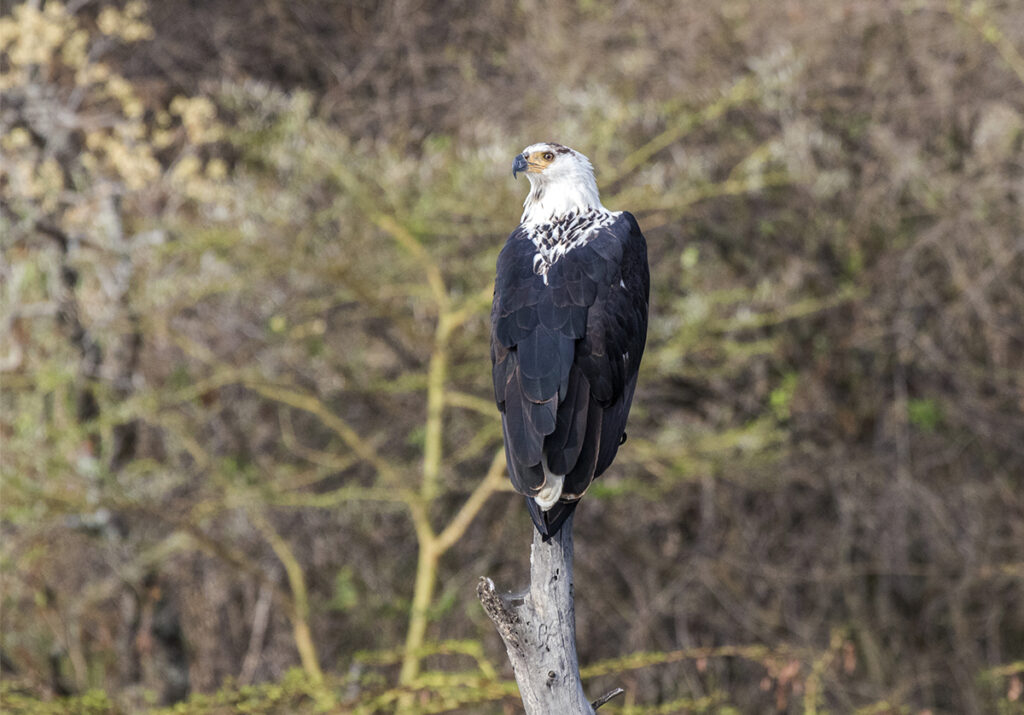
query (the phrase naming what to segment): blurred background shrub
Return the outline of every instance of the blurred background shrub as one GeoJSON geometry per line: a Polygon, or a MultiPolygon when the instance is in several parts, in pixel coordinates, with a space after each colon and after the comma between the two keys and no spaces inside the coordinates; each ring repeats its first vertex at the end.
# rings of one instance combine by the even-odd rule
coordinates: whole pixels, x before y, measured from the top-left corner
{"type": "Polygon", "coordinates": [[[648,238],[653,274],[651,333],[626,447],[581,508],[577,526],[577,619],[585,682],[594,694],[622,684],[628,691],[608,712],[1020,712],[1024,678],[1024,7],[1020,3],[913,0],[665,2],[294,2],[118,3],[9,2],[0,17],[0,170],[2,448],[0,701],[7,712],[384,712],[515,712],[517,700],[501,647],[473,594],[481,574],[511,585],[524,579],[531,526],[519,499],[504,487],[500,429],[490,392],[487,334],[494,261],[526,190],[509,178],[511,157],[534,140],[561,140],[592,158],[607,207],[635,212],[648,238]]]}

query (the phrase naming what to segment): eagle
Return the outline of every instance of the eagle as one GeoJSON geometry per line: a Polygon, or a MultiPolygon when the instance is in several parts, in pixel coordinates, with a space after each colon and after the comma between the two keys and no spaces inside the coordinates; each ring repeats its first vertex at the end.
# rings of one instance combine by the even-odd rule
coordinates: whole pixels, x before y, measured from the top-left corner
{"type": "Polygon", "coordinates": [[[508,471],[514,489],[525,496],[532,521],[545,541],[556,535],[592,482],[608,468],[626,437],[625,429],[648,331],[649,277],[646,242],[634,216],[625,211],[610,211],[601,204],[592,165],[585,155],[558,143],[546,142],[530,145],[513,159],[513,178],[524,172],[531,183],[520,224],[510,235],[498,257],[491,320],[491,360],[496,403],[501,414],[508,471]]]}

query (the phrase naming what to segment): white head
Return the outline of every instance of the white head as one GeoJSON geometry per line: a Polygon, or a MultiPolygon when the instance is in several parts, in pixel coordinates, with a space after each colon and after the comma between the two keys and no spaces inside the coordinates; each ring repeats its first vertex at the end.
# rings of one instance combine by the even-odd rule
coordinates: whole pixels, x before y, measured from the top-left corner
{"type": "Polygon", "coordinates": [[[572,149],[553,142],[544,142],[531,145],[515,158],[513,168],[513,177],[523,171],[531,183],[531,189],[524,203],[523,224],[537,224],[549,222],[571,211],[594,209],[605,210],[601,204],[592,165],[587,157],[572,149]]]}

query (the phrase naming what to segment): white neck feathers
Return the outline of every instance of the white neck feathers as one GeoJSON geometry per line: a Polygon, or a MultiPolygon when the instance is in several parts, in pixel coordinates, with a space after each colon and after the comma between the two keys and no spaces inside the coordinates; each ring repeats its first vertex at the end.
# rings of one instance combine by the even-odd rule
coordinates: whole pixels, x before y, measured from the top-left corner
{"type": "Polygon", "coordinates": [[[531,189],[525,200],[521,223],[525,225],[534,225],[548,223],[573,211],[581,213],[590,210],[608,211],[601,204],[598,189],[591,165],[582,155],[575,155],[572,161],[566,161],[554,171],[536,174],[527,174],[531,184],[531,189]]]}

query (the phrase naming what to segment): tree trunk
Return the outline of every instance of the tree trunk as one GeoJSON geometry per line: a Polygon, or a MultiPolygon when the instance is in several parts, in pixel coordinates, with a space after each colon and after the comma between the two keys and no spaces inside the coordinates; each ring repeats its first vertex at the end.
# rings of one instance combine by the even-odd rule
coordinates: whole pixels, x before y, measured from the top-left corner
{"type": "Polygon", "coordinates": [[[557,535],[545,543],[535,529],[531,553],[531,579],[528,591],[518,594],[499,594],[490,578],[482,578],[478,586],[478,595],[486,613],[494,623],[506,646],[527,715],[593,715],[594,711],[582,688],[575,645],[575,616],[574,611],[572,517],[570,515],[557,535]]]}

